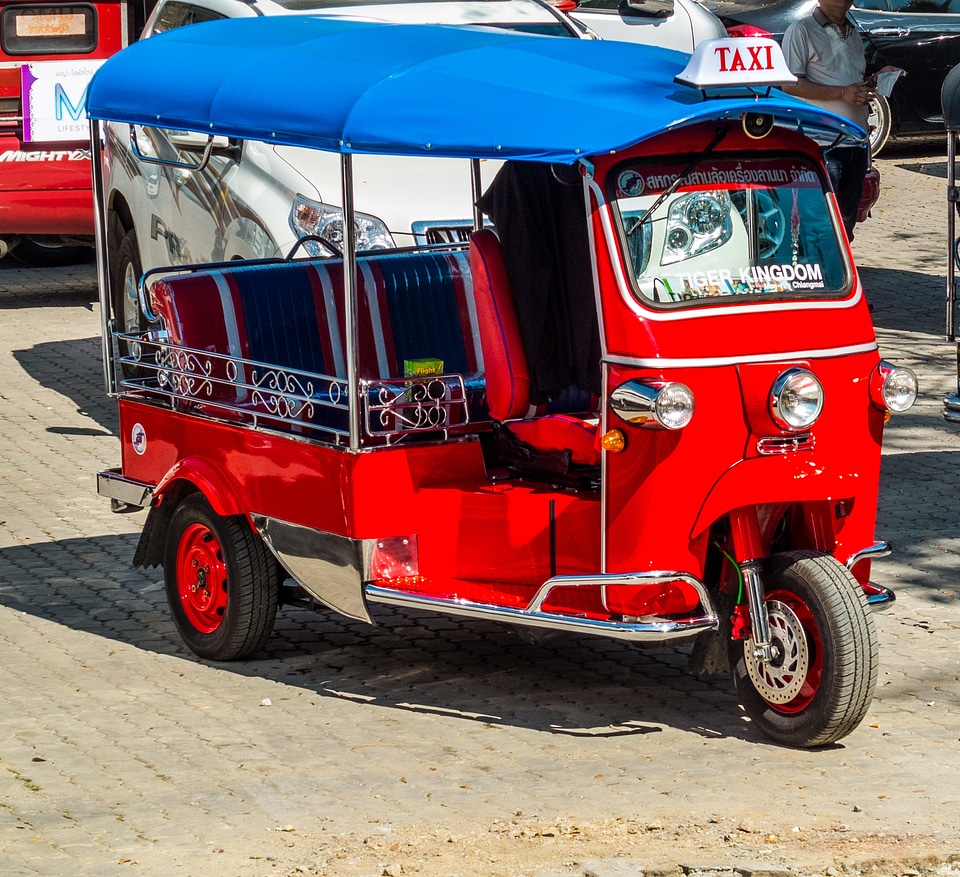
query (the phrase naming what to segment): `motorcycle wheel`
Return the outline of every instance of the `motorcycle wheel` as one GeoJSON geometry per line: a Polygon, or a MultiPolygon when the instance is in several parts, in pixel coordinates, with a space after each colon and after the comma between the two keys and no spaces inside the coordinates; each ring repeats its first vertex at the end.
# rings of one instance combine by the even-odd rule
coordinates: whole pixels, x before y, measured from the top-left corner
{"type": "Polygon", "coordinates": [[[833,557],[799,551],[773,556],[764,569],[765,598],[771,640],[777,653],[773,661],[763,663],[753,656],[753,640],[730,640],[730,663],[740,702],[751,719],[764,734],[778,742],[795,747],[814,747],[832,743],[851,733],[862,721],[872,701],[878,670],[878,643],[873,619],[861,587],[852,574],[833,557]]]}
{"type": "Polygon", "coordinates": [[[219,517],[201,494],[193,494],[185,499],[172,514],[164,549],[164,575],[167,599],[178,631],[189,648],[201,658],[217,661],[228,661],[246,658],[263,648],[273,629],[278,603],[278,574],[276,565],[263,542],[242,516],[219,517]]]}

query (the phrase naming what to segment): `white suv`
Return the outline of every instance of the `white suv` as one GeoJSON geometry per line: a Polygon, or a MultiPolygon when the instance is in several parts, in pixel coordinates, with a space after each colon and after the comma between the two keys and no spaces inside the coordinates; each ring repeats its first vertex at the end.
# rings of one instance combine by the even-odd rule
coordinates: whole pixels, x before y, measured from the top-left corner
{"type": "MultiPolygon", "coordinates": [[[[110,267],[114,317],[127,331],[145,327],[137,298],[137,282],[144,268],[283,256],[305,235],[318,235],[336,244],[342,235],[339,160],[333,154],[255,142],[218,140],[206,164],[199,160],[207,139],[192,133],[112,124],[108,128],[105,155],[112,262],[110,267]]],[[[602,4],[619,0],[588,0],[573,18],[540,0],[199,0],[160,0],[145,25],[144,38],[178,27],[222,18],[290,14],[311,14],[392,22],[491,26],[555,37],[594,38],[593,28],[607,36],[619,28],[626,39],[691,50],[693,43],[725,33],[721,25],[693,0],[631,0],[633,7],[603,9],[602,4]],[[690,8],[701,25],[694,28],[690,8]]],[[[429,199],[417,181],[418,158],[355,156],[354,169],[358,249],[374,249],[458,239],[471,225],[473,196],[459,160],[449,160],[449,186],[431,187],[429,199]]],[[[323,70],[304,71],[304,100],[323,100],[323,70]]],[[[499,164],[492,162],[483,168],[484,183],[491,180],[499,164]]],[[[439,162],[430,160],[435,179],[439,162]]]]}

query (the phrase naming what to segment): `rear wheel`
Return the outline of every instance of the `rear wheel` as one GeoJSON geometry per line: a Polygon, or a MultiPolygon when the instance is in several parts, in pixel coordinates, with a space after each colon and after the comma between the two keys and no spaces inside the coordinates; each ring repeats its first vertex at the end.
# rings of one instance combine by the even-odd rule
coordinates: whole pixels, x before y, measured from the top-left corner
{"type": "Polygon", "coordinates": [[[766,587],[765,602],[775,659],[764,662],[755,657],[753,640],[731,640],[730,662],[740,701],[748,715],[766,735],[779,742],[793,746],[811,747],[832,743],[852,732],[863,719],[873,698],[878,669],[878,647],[875,626],[862,589],[850,572],[832,557],[805,552],[792,552],[774,556],[765,566],[764,581],[766,587]]]}
{"type": "Polygon", "coordinates": [[[219,517],[199,493],[185,498],[172,515],[164,551],[164,573],[167,598],[176,626],[186,644],[200,657],[217,661],[229,661],[249,657],[264,646],[273,629],[278,603],[278,574],[276,565],[263,542],[242,516],[219,517]]]}
{"type": "Polygon", "coordinates": [[[47,240],[40,238],[23,238],[12,251],[14,257],[25,264],[34,267],[59,267],[88,261],[93,254],[93,248],[71,244],[65,244],[53,239],[47,240]]]}

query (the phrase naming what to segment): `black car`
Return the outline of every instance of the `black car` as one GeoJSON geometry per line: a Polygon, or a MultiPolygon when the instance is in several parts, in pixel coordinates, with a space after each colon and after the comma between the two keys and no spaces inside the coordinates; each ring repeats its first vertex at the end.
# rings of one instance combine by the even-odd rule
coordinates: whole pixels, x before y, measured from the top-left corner
{"type": "MultiPolygon", "coordinates": [[[[868,74],[888,65],[904,68],[907,75],[898,80],[889,99],[878,97],[871,106],[871,144],[876,155],[890,136],[938,133],[944,130],[940,97],[942,84],[948,71],[960,62],[960,0],[858,0],[849,15],[857,24],[864,44],[868,74]]],[[[718,2],[712,7],[732,35],[770,35],[779,42],[790,23],[812,12],[817,0],[789,0],[765,4],[752,0],[718,2]]]]}

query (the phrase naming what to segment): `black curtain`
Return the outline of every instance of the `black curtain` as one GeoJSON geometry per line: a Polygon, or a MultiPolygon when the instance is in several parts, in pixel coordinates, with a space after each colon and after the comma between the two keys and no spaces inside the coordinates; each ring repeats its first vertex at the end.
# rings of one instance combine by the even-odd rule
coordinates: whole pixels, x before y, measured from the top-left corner
{"type": "Polygon", "coordinates": [[[480,208],[492,219],[501,242],[505,266],[515,301],[532,383],[531,403],[541,405],[572,387],[600,395],[600,344],[581,175],[574,168],[534,162],[507,162],[480,201],[480,208]]]}

